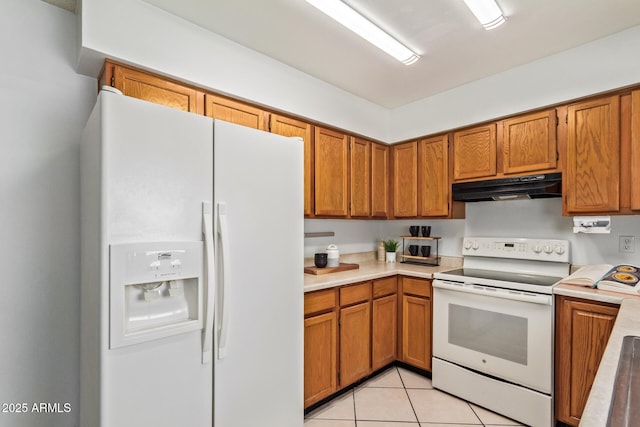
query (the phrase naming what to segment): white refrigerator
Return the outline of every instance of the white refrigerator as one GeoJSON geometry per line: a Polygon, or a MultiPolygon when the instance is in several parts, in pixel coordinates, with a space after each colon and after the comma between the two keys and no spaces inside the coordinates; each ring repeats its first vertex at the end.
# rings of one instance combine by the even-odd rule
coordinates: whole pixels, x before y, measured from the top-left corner
{"type": "Polygon", "coordinates": [[[102,90],[83,134],[81,157],[81,386],[80,418],[82,427],[242,427],[247,426],[302,427],[303,417],[303,144],[299,139],[287,138],[188,113],[102,90]]]}

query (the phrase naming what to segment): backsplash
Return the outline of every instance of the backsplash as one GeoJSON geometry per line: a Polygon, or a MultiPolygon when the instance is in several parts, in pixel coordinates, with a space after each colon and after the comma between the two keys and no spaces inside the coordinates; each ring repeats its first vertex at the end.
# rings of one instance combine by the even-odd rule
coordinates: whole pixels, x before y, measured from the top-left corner
{"type": "Polygon", "coordinates": [[[374,252],[381,238],[387,239],[409,234],[409,225],[431,225],[431,236],[441,237],[439,244],[439,254],[444,256],[461,257],[462,236],[519,237],[559,239],[569,240],[571,247],[571,263],[581,265],[603,263],[628,263],[640,266],[640,215],[612,216],[611,234],[573,234],[572,229],[573,225],[571,217],[562,217],[561,199],[522,200],[466,203],[466,220],[343,220],[305,219],[305,231],[335,231],[335,237],[311,238],[305,239],[305,257],[312,257],[315,252],[323,251],[331,243],[337,244],[341,254],[368,252],[374,252]],[[631,254],[618,253],[618,242],[620,234],[636,236],[636,252],[631,254]]]}
{"type": "Polygon", "coordinates": [[[315,252],[323,252],[329,244],[336,244],[341,254],[368,252],[376,250],[379,239],[382,234],[382,225],[389,221],[373,220],[307,219],[304,219],[304,229],[306,233],[311,232],[321,232],[330,231],[335,233],[335,237],[305,238],[304,244],[305,258],[312,257],[315,252]]]}

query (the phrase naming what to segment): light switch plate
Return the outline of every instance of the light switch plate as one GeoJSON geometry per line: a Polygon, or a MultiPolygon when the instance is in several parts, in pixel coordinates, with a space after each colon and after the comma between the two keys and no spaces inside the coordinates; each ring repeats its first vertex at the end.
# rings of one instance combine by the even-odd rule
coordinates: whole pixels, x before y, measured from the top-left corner
{"type": "Polygon", "coordinates": [[[619,238],[619,252],[622,253],[634,253],[635,251],[635,236],[626,236],[620,235],[619,238]]]}

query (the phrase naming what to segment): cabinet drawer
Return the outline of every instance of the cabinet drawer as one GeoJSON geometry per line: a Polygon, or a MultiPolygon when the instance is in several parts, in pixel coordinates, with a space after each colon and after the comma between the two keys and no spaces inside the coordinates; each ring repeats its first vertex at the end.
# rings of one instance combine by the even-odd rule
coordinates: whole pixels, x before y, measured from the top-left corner
{"type": "Polygon", "coordinates": [[[426,297],[431,297],[431,281],[428,279],[419,279],[406,277],[402,277],[402,282],[403,286],[402,291],[405,294],[409,294],[426,297]]]}
{"type": "Polygon", "coordinates": [[[343,306],[369,300],[371,297],[371,282],[364,283],[340,288],[340,305],[343,306]]]}
{"type": "Polygon", "coordinates": [[[336,297],[336,289],[328,289],[326,290],[318,291],[305,294],[304,301],[304,314],[306,315],[323,311],[331,310],[335,307],[337,302],[336,297]]]}
{"type": "Polygon", "coordinates": [[[388,278],[377,280],[373,282],[373,297],[374,299],[395,293],[397,292],[397,277],[393,276],[388,278]]]}

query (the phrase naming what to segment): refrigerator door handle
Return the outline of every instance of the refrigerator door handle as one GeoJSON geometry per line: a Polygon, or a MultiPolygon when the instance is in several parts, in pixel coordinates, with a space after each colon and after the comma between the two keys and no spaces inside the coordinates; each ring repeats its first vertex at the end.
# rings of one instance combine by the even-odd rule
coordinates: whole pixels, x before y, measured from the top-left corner
{"type": "Polygon", "coordinates": [[[213,235],[213,210],[211,202],[202,202],[203,227],[203,231],[205,243],[206,269],[206,278],[204,292],[206,300],[204,310],[204,320],[202,354],[202,364],[208,364],[211,360],[212,337],[213,335],[212,330],[213,324],[215,297],[215,289],[214,285],[215,277],[215,271],[213,235]]]}
{"type": "Polygon", "coordinates": [[[229,233],[228,228],[226,207],[226,203],[218,203],[218,230],[220,237],[220,252],[222,259],[222,273],[221,271],[222,280],[218,283],[220,294],[217,296],[222,298],[222,304],[220,308],[221,313],[219,329],[218,350],[217,357],[219,361],[225,357],[229,332],[230,308],[230,283],[231,279],[229,233]]]}

